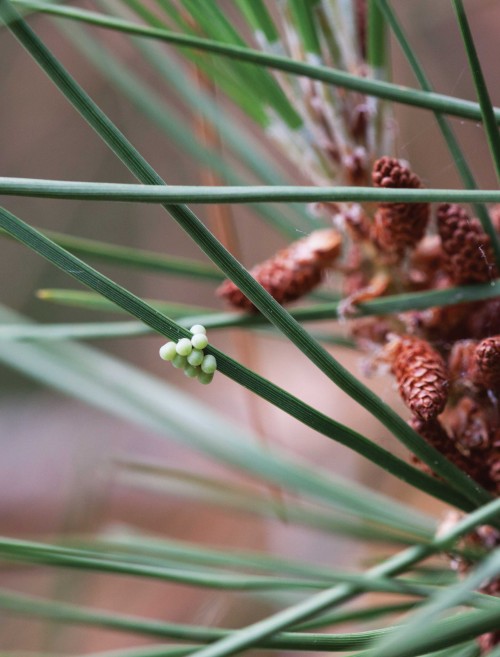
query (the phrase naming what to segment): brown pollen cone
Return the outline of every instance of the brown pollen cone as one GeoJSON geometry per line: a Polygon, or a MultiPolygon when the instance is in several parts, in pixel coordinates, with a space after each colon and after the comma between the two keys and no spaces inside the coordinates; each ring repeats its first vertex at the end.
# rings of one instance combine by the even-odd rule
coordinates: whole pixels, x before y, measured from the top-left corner
{"type": "MultiPolygon", "coordinates": [[[[314,289],[321,281],[325,269],[330,266],[340,253],[341,245],[341,235],[333,229],[316,230],[306,237],[294,242],[271,258],[251,269],[250,273],[271,295],[275,300],[282,304],[296,300],[314,289]]],[[[219,286],[216,294],[229,302],[233,307],[248,311],[256,311],[255,306],[232,281],[228,280],[219,286]]]]}
{"type": "Polygon", "coordinates": [[[457,405],[448,409],[444,419],[452,442],[460,452],[465,460],[465,465],[461,468],[486,489],[497,495],[500,491],[500,431],[497,427],[497,414],[493,405],[483,403],[487,400],[478,400],[464,396],[459,401],[457,405]]]}
{"type": "MultiPolygon", "coordinates": [[[[430,215],[430,207],[428,203],[380,203],[374,219],[373,238],[380,250],[401,259],[406,249],[411,248],[417,244],[424,235],[430,215]]],[[[383,157],[375,162],[372,174],[372,180],[375,187],[384,188],[418,189],[422,187],[420,179],[396,159],[388,157],[383,157]]]]}
{"type": "Polygon", "coordinates": [[[411,336],[402,336],[390,342],[387,349],[392,363],[392,370],[396,378],[401,396],[406,405],[419,417],[427,421],[431,420],[442,412],[446,404],[448,391],[448,377],[446,365],[440,354],[435,351],[427,341],[411,336]]]}
{"type": "Polygon", "coordinates": [[[421,240],[412,253],[410,258],[409,281],[413,289],[433,289],[442,285],[443,281],[442,266],[443,254],[440,239],[438,235],[427,235],[421,240]]]}
{"type": "Polygon", "coordinates": [[[463,208],[457,204],[445,204],[439,206],[437,214],[437,222],[443,250],[446,255],[445,266],[454,282],[460,284],[487,282],[498,275],[489,238],[483,230],[479,221],[475,218],[470,218],[463,208]]]}
{"type": "MultiPolygon", "coordinates": [[[[459,451],[453,441],[448,435],[440,423],[436,418],[427,421],[415,415],[409,422],[410,426],[430,444],[446,458],[457,466],[461,470],[468,473],[471,477],[476,473],[471,471],[470,465],[466,459],[459,451]]],[[[432,474],[432,470],[427,465],[422,463],[415,457],[414,459],[425,472],[432,474]]]]}
{"type": "Polygon", "coordinates": [[[496,393],[500,393],[500,335],[485,338],[476,346],[474,355],[475,359],[475,374],[477,382],[487,388],[492,390],[496,393]]]}

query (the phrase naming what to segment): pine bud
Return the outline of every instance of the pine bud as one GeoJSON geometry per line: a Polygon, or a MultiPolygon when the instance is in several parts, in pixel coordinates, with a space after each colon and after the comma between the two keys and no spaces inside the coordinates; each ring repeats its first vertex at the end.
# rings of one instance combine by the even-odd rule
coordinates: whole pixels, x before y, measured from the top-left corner
{"type": "Polygon", "coordinates": [[[411,410],[421,418],[428,421],[434,418],[442,412],[447,401],[448,385],[448,377],[445,363],[441,356],[424,340],[411,336],[396,337],[387,347],[387,352],[392,362],[392,370],[396,378],[402,399],[411,410]]]}
{"type": "MultiPolygon", "coordinates": [[[[375,216],[375,222],[373,228],[373,239],[381,251],[395,256],[399,259],[403,256],[406,249],[411,248],[424,236],[430,213],[429,203],[380,203],[375,216]]],[[[383,157],[375,162],[372,175],[373,184],[377,187],[388,188],[408,188],[417,189],[422,187],[420,179],[396,159],[387,157],[383,157]]]]}
{"type": "MultiPolygon", "coordinates": [[[[293,243],[270,259],[252,269],[250,273],[271,295],[277,301],[282,304],[296,300],[314,289],[321,281],[325,269],[333,263],[340,253],[341,237],[339,233],[332,229],[317,230],[308,236],[293,243]]],[[[228,280],[223,283],[217,290],[217,294],[228,301],[234,307],[250,311],[256,311],[255,307],[250,301],[236,286],[233,282],[228,280]]]]}
{"type": "Polygon", "coordinates": [[[443,250],[446,256],[445,261],[445,266],[454,282],[458,284],[479,283],[488,281],[497,276],[497,270],[494,263],[494,258],[489,237],[484,232],[480,223],[477,219],[469,217],[463,208],[458,205],[445,203],[439,206],[437,214],[438,229],[441,239],[443,250]]]}
{"type": "Polygon", "coordinates": [[[500,335],[485,338],[476,346],[475,353],[476,378],[485,387],[492,390],[496,393],[500,393],[500,335]]]}

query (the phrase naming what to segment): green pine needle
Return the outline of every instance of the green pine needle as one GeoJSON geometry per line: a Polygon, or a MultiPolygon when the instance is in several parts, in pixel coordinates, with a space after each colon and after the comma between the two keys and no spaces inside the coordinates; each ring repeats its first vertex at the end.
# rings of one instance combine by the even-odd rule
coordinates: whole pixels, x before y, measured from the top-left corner
{"type": "MultiPolygon", "coordinates": [[[[32,0],[13,0],[13,4],[61,17],[85,22],[104,28],[117,30],[126,33],[161,40],[184,47],[198,49],[244,61],[311,78],[366,94],[400,103],[423,108],[475,121],[482,121],[480,106],[476,103],[436,93],[429,93],[389,83],[356,76],[342,71],[295,61],[286,57],[275,55],[270,55],[244,47],[224,44],[213,40],[193,37],[157,28],[148,27],[96,13],[65,6],[58,6],[32,0]]],[[[500,123],[500,109],[495,107],[495,120],[500,123]]],[[[6,16],[5,19],[8,24],[13,20],[12,16],[6,16]]]]}

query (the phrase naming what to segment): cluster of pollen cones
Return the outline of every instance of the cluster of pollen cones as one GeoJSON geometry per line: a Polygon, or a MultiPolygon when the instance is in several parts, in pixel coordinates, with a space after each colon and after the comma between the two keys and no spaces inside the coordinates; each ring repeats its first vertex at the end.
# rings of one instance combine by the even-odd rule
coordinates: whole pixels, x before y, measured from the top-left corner
{"type": "MultiPolygon", "coordinates": [[[[500,495],[500,436],[499,409],[500,387],[500,299],[496,298],[381,317],[359,318],[353,313],[351,325],[353,335],[361,347],[387,362],[396,381],[402,399],[411,412],[410,426],[458,467],[495,496],[500,495]]],[[[499,275],[490,238],[477,218],[470,217],[464,208],[455,204],[441,204],[434,209],[429,203],[381,203],[371,212],[357,205],[340,213],[335,206],[335,219],[344,229],[341,233],[332,228],[313,232],[252,269],[251,274],[281,304],[299,299],[320,284],[327,270],[334,270],[341,275],[345,294],[344,309],[355,311],[357,302],[376,296],[492,282],[499,275]]],[[[375,161],[372,173],[373,186],[383,188],[421,188],[421,181],[404,163],[388,156],[375,161]]],[[[255,307],[231,281],[225,281],[217,293],[237,309],[255,312],[255,307]]],[[[500,642],[498,631],[481,637],[482,649],[500,642]]],[[[500,211],[493,207],[490,212],[493,227],[500,232],[500,211]]],[[[500,591],[500,580],[487,585],[500,591]]],[[[495,533],[495,545],[500,544],[500,535],[495,533]]]]}
{"type": "MultiPolygon", "coordinates": [[[[412,413],[411,424],[416,431],[488,490],[496,494],[500,491],[500,467],[497,463],[500,446],[497,399],[500,392],[500,301],[494,299],[405,313],[383,318],[352,319],[352,331],[361,346],[382,349],[383,358],[390,363],[401,397],[412,413]]],[[[357,302],[377,295],[419,290],[441,289],[458,285],[490,282],[498,275],[490,240],[477,219],[471,218],[460,205],[441,204],[436,208],[434,222],[430,203],[380,203],[371,215],[362,211],[344,213],[344,235],[334,228],[318,230],[291,244],[251,270],[251,274],[279,303],[284,304],[301,298],[320,284],[327,269],[340,272],[352,309],[357,302]]],[[[374,163],[372,178],[374,186],[382,188],[421,188],[421,181],[403,162],[384,156],[374,163]]],[[[256,308],[233,282],[225,281],[217,293],[235,308],[255,312],[256,308]]],[[[498,212],[493,212],[493,223],[498,224],[498,212]]]]}

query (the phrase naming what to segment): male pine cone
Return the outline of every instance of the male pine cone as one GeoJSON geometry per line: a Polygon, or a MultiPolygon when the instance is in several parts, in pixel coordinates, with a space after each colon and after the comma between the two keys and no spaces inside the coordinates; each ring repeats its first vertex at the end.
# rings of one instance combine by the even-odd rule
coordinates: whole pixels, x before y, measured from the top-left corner
{"type": "MultiPolygon", "coordinates": [[[[330,266],[340,253],[341,245],[341,235],[333,229],[316,230],[306,237],[294,242],[271,258],[251,269],[250,273],[269,293],[275,300],[282,304],[296,300],[311,291],[321,282],[325,269],[330,266]]],[[[255,306],[232,281],[228,280],[218,287],[217,294],[236,308],[249,311],[256,311],[255,306]]]]}
{"type": "Polygon", "coordinates": [[[460,205],[443,203],[439,207],[437,213],[437,224],[443,250],[446,256],[445,265],[454,283],[463,284],[487,282],[498,275],[494,262],[494,257],[489,237],[483,230],[477,218],[470,218],[460,205]]]}
{"type": "Polygon", "coordinates": [[[396,337],[388,346],[388,352],[391,360],[392,370],[396,378],[402,399],[415,415],[429,422],[442,412],[446,404],[449,384],[446,366],[441,356],[424,340],[411,336],[396,337]]]}
{"type": "MultiPolygon", "coordinates": [[[[379,203],[378,209],[374,217],[373,238],[378,247],[382,251],[393,255],[400,259],[408,248],[413,248],[424,235],[430,215],[430,207],[428,203],[387,203],[379,203]]],[[[396,159],[385,156],[376,161],[373,168],[372,179],[374,186],[385,188],[408,188],[417,189],[422,187],[420,179],[405,166],[396,159]]]]}
{"type": "MultiPolygon", "coordinates": [[[[448,435],[437,418],[426,420],[416,414],[409,422],[410,426],[431,445],[459,468],[473,478],[477,478],[477,473],[472,464],[458,449],[454,441],[448,435]]],[[[418,463],[423,470],[432,474],[432,469],[420,462],[414,457],[414,461],[418,463]]]]}
{"type": "Polygon", "coordinates": [[[494,393],[500,394],[500,336],[497,335],[486,338],[479,343],[475,349],[475,354],[476,380],[487,388],[493,390],[494,393]]]}

